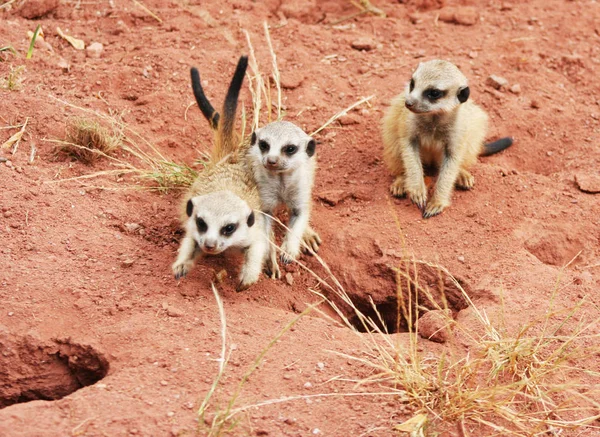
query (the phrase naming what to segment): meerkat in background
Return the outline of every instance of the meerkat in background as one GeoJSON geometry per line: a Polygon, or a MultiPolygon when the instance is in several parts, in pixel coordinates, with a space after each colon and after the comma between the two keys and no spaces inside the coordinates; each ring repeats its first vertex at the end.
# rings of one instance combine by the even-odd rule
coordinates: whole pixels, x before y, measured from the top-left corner
{"type": "Polygon", "coordinates": [[[391,194],[400,197],[406,195],[423,211],[423,217],[428,218],[439,214],[449,205],[454,186],[467,190],[474,186],[474,178],[467,170],[476,162],[478,155],[487,156],[503,150],[512,144],[512,138],[503,138],[492,143],[484,144],[488,122],[488,117],[484,110],[468,99],[470,92],[467,79],[453,63],[441,60],[433,60],[419,64],[406,88],[405,93],[395,98],[383,121],[384,160],[395,178],[390,188],[391,194]],[[440,170],[432,197],[428,202],[423,165],[433,165],[440,170]]]}
{"type": "MultiPolygon", "coordinates": [[[[299,257],[302,247],[307,251],[317,252],[321,243],[321,238],[309,225],[311,206],[311,196],[316,166],[316,141],[293,123],[285,121],[277,121],[269,124],[253,132],[246,156],[259,190],[264,213],[272,216],[276,207],[281,203],[287,206],[290,214],[289,229],[281,246],[282,252],[280,259],[286,264],[299,257]]],[[[265,232],[272,236],[272,219],[266,215],[265,232]]],[[[269,265],[278,271],[276,263],[275,251],[271,249],[269,265]]]]}
{"type": "Polygon", "coordinates": [[[221,117],[205,98],[197,69],[191,69],[193,90],[200,108],[215,130],[215,143],[208,163],[184,197],[182,218],[185,234],[180,246],[178,256],[172,267],[176,279],[184,277],[193,266],[195,256],[199,253],[210,254],[218,254],[230,248],[236,248],[243,251],[245,259],[239,277],[238,291],[243,290],[257,281],[268,254],[268,242],[263,232],[264,226],[264,216],[253,211],[261,209],[260,197],[252,175],[239,155],[240,140],[234,131],[236,109],[239,94],[247,66],[247,57],[242,56],[239,61],[234,75],[228,90],[221,117]]]}

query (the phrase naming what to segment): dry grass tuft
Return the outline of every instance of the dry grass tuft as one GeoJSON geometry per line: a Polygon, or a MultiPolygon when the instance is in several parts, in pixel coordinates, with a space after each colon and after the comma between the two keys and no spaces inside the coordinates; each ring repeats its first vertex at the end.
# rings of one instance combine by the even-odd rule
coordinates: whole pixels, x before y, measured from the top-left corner
{"type": "Polygon", "coordinates": [[[22,84],[23,80],[22,76],[25,70],[25,66],[22,65],[17,67],[11,67],[5,78],[3,78],[1,83],[1,87],[10,91],[16,91],[21,89],[22,84]]]}
{"type": "Polygon", "coordinates": [[[82,117],[76,117],[67,121],[66,134],[66,138],[61,148],[61,151],[87,164],[91,164],[99,158],[113,154],[121,145],[123,134],[115,129],[110,130],[100,124],[97,121],[82,117]]]}

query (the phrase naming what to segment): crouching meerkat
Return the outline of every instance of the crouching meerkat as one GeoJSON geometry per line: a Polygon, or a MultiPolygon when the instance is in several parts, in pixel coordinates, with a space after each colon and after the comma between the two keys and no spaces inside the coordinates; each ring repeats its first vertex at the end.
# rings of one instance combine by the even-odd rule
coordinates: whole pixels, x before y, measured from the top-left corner
{"type": "Polygon", "coordinates": [[[427,218],[440,214],[449,204],[454,187],[467,190],[473,188],[474,178],[468,170],[477,160],[478,156],[484,156],[499,152],[512,144],[512,138],[504,138],[484,145],[488,123],[488,117],[484,110],[469,100],[470,91],[467,79],[453,63],[441,60],[432,60],[418,65],[404,93],[396,97],[383,119],[384,160],[395,178],[390,187],[391,194],[399,197],[407,195],[423,212],[423,217],[427,218]],[[424,181],[423,165],[431,165],[440,169],[431,199],[427,199],[427,188],[424,181]]]}
{"type": "MultiPolygon", "coordinates": [[[[295,124],[285,121],[276,121],[258,129],[252,133],[246,156],[248,164],[252,171],[260,193],[263,213],[267,214],[265,222],[265,232],[272,237],[272,216],[276,207],[283,203],[289,210],[290,218],[287,232],[281,247],[281,261],[286,264],[298,258],[302,249],[309,253],[318,251],[321,243],[321,237],[309,226],[314,178],[316,167],[316,141],[295,124]]],[[[269,265],[273,270],[273,276],[278,277],[279,273],[275,251],[271,248],[269,265]]]]}
{"type": "Polygon", "coordinates": [[[247,57],[242,56],[239,61],[227,93],[222,114],[217,113],[204,96],[198,71],[192,67],[191,73],[193,90],[200,108],[216,132],[214,145],[211,152],[209,161],[184,197],[182,212],[182,222],[185,232],[177,258],[172,267],[176,279],[184,277],[192,267],[196,254],[217,254],[229,249],[238,249],[244,253],[244,263],[240,271],[238,291],[243,290],[258,280],[268,253],[269,244],[264,233],[264,217],[259,213],[253,212],[261,209],[260,197],[252,175],[239,155],[240,140],[234,132],[235,118],[239,94],[247,66],[247,57]]]}

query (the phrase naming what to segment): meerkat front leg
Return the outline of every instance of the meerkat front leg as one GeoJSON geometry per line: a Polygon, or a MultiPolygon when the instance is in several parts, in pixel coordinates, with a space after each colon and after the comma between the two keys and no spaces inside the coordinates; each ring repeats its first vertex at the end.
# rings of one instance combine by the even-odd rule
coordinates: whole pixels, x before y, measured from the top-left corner
{"type": "Polygon", "coordinates": [[[425,207],[427,200],[427,188],[424,179],[423,165],[420,157],[419,138],[412,138],[409,143],[404,145],[401,149],[402,157],[404,168],[404,179],[403,190],[416,205],[421,209],[425,207]]]}
{"type": "Polygon", "coordinates": [[[272,224],[272,216],[268,213],[264,213],[265,223],[265,235],[268,240],[267,256],[265,262],[265,270],[267,275],[272,279],[279,279],[281,275],[277,260],[277,252],[272,224]]]}
{"type": "Polygon", "coordinates": [[[317,253],[321,245],[322,241],[318,233],[311,228],[310,224],[306,229],[303,236],[303,240],[302,251],[310,255],[317,253]]]}
{"type": "Polygon", "coordinates": [[[266,239],[261,236],[257,236],[256,240],[244,250],[244,264],[241,269],[237,291],[242,291],[246,289],[257,281],[263,268],[263,263],[265,260],[268,248],[268,243],[266,239]]]}
{"type": "Polygon", "coordinates": [[[176,280],[186,276],[193,266],[197,246],[194,239],[186,233],[184,238],[181,243],[176,261],[173,263],[172,268],[174,276],[176,280]]]}
{"type": "Polygon", "coordinates": [[[307,228],[309,219],[308,208],[304,207],[305,208],[292,208],[288,231],[281,247],[282,252],[281,257],[281,261],[286,264],[288,264],[294,260],[297,259],[300,253],[301,242],[304,234],[307,228]]]}
{"type": "Polygon", "coordinates": [[[465,190],[471,190],[474,185],[474,178],[469,171],[461,167],[455,184],[458,189],[465,190]]]}
{"type": "Polygon", "coordinates": [[[453,189],[460,172],[460,158],[452,155],[453,154],[447,152],[445,157],[443,159],[433,195],[423,213],[423,218],[428,218],[440,214],[446,207],[450,205],[450,200],[453,189]]]}

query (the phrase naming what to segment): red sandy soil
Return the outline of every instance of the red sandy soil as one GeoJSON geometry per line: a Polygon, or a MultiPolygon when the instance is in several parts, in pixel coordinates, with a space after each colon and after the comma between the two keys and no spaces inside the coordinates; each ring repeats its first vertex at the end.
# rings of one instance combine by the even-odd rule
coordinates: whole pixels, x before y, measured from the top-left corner
{"type": "MultiPolygon", "coordinates": [[[[466,25],[443,21],[439,2],[372,0],[388,17],[364,15],[333,24],[357,11],[348,1],[147,0],[143,4],[163,21],[159,22],[133,1],[24,0],[0,12],[0,46],[13,45],[18,54],[1,53],[0,79],[19,66],[25,66],[18,91],[0,90],[0,125],[8,126],[29,121],[16,154],[3,148],[0,155],[12,162],[0,164],[0,350],[3,356],[0,386],[20,375],[27,381],[37,378],[26,363],[46,350],[58,357],[65,347],[100,369],[104,358],[110,366],[107,377],[60,400],[19,403],[0,410],[0,436],[51,436],[194,435],[198,427],[196,410],[216,376],[221,345],[219,313],[210,287],[214,272],[226,268],[229,276],[219,288],[227,317],[230,360],[209,412],[224,406],[260,352],[308,304],[317,300],[310,290],[319,284],[312,276],[295,265],[288,268],[292,281],[264,279],[242,293],[235,293],[236,263],[225,257],[203,261],[179,284],[169,270],[178,246],[178,194],[133,190],[111,177],[60,183],[55,181],[111,168],[105,159],[90,166],[56,155],[52,139],[63,139],[68,118],[82,113],[56,99],[103,112],[113,111],[172,161],[190,164],[212,144],[209,126],[193,104],[188,67],[198,66],[211,101],[220,102],[239,55],[249,53],[243,30],[250,32],[261,67],[268,71],[270,59],[263,35],[263,21],[268,21],[283,81],[286,116],[310,132],[360,98],[375,94],[373,99],[318,136],[320,141],[312,223],[324,239],[321,255],[352,296],[387,303],[395,295],[394,275],[390,268],[403,253],[443,265],[462,281],[478,308],[494,317],[503,312],[507,331],[513,331],[544,314],[563,266],[580,254],[562,274],[555,305],[568,308],[585,296],[589,304],[576,317],[590,321],[598,316],[600,273],[600,195],[581,191],[574,179],[600,178],[600,82],[600,10],[597,2],[556,0],[451,2],[466,25]],[[472,98],[491,114],[490,139],[511,134],[515,140],[513,147],[474,166],[475,190],[454,193],[452,206],[439,216],[426,221],[407,199],[391,199],[387,192],[392,179],[381,160],[380,120],[392,97],[401,92],[418,61],[441,57],[455,62],[470,80],[472,98]],[[98,59],[78,51],[57,35],[56,27],[88,43],[99,42],[105,46],[98,59]],[[52,52],[40,42],[27,61],[28,35],[40,23],[52,52]],[[492,73],[508,80],[507,89],[495,90],[485,82],[492,73]],[[38,149],[33,163],[28,163],[32,144],[38,149]]],[[[364,357],[362,338],[347,328],[313,312],[281,337],[244,387],[236,407],[288,396],[339,392],[386,391],[385,386],[363,390],[346,381],[367,377],[367,369],[330,351],[364,357]]],[[[341,436],[392,436],[392,426],[413,416],[413,408],[390,396],[308,398],[247,410],[232,435],[341,436]]],[[[46,363],[49,383],[65,377],[65,364],[46,363]]],[[[454,314],[465,327],[478,324],[471,307],[454,314]]],[[[438,355],[446,347],[420,338],[421,351],[438,355]]],[[[596,428],[561,435],[598,436],[596,428]]],[[[315,258],[302,258],[309,267],[324,273],[315,258]]],[[[1,129],[0,144],[18,130],[1,129]]],[[[243,100],[247,108],[251,98],[245,86],[243,100]]],[[[591,370],[598,371],[597,357],[591,357],[591,370]]],[[[441,435],[459,435],[452,426],[441,435]]]]}

